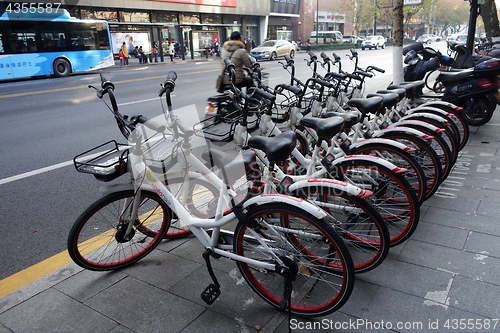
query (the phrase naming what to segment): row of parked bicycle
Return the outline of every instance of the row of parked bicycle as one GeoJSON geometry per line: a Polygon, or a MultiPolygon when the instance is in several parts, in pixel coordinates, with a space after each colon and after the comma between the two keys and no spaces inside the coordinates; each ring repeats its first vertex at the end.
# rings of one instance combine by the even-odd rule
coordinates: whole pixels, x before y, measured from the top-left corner
{"type": "Polygon", "coordinates": [[[210,98],[205,119],[192,128],[186,127],[173,112],[170,94],[175,88],[176,73],[171,72],[158,94],[166,99],[163,121],[147,119],[140,115],[129,117],[120,114],[114,95],[115,88],[108,75],[101,74],[101,88],[96,88],[99,99],[109,95],[112,111],[121,132],[128,141],[127,146],[111,142],[75,157],[77,171],[94,174],[98,180],[109,181],[125,174],[129,175],[127,182],[100,188],[106,195],[88,208],[76,221],[68,238],[68,252],[77,264],[90,270],[107,270],[121,268],[146,256],[163,240],[194,235],[205,247],[204,256],[212,281],[200,296],[210,305],[220,295],[220,286],[211,265],[211,258],[227,257],[234,260],[248,285],[261,297],[273,306],[298,316],[322,316],[337,310],[348,300],[354,285],[354,274],[370,271],[383,263],[391,247],[401,244],[411,236],[419,222],[421,204],[432,196],[451,171],[459,151],[466,145],[469,132],[458,107],[439,101],[423,102],[416,97],[423,86],[423,82],[395,85],[361,99],[365,80],[381,69],[373,66],[363,69],[358,67],[356,51],[349,56],[355,61],[355,72],[347,73],[341,69],[340,57],[321,54],[322,61],[312,52],[307,64],[313,68],[312,77],[303,82],[295,77],[294,61],[287,57],[282,65],[291,75],[291,84],[267,85],[257,62],[248,70],[259,86],[244,92],[235,87],[234,66],[228,59],[224,60],[231,84],[224,93],[210,98]],[[191,141],[195,133],[213,141],[233,141],[239,148],[238,152],[207,149],[199,158],[193,155],[191,141]],[[326,74],[318,74],[318,63],[326,69],[326,74]],[[339,70],[332,73],[331,65],[337,66],[339,70]]]}

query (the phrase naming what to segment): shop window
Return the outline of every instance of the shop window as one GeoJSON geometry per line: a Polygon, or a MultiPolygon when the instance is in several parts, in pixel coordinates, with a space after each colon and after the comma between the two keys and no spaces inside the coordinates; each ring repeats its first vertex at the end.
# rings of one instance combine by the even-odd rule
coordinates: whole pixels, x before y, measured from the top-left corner
{"type": "Polygon", "coordinates": [[[223,24],[234,24],[239,25],[241,24],[241,20],[240,16],[230,15],[226,15],[223,20],[224,20],[223,24]]]}
{"type": "Polygon", "coordinates": [[[118,22],[118,15],[116,11],[103,11],[93,10],[81,9],[80,12],[81,18],[83,19],[100,20],[104,20],[114,22],[118,22]]]}
{"type": "Polygon", "coordinates": [[[222,24],[222,16],[220,15],[206,14],[202,14],[202,23],[205,24],[222,24]]]}
{"type": "Polygon", "coordinates": [[[149,13],[143,12],[132,12],[120,11],[119,14],[120,22],[137,22],[141,23],[150,22],[150,17],[149,13]]]}
{"type": "Polygon", "coordinates": [[[199,15],[193,14],[195,15],[187,14],[180,14],[180,24],[201,24],[199,15]]]}
{"type": "Polygon", "coordinates": [[[152,13],[152,22],[155,23],[172,23],[176,24],[178,23],[177,14],[165,13],[162,12],[152,13]]]}

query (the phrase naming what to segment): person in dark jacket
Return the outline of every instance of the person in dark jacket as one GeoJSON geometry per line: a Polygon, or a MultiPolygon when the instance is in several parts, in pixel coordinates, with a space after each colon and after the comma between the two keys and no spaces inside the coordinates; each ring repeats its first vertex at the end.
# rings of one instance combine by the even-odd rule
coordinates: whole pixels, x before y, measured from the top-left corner
{"type": "MultiPolygon", "coordinates": [[[[225,68],[224,59],[229,58],[230,61],[235,65],[236,87],[240,88],[247,87],[253,87],[254,83],[252,78],[246,76],[243,67],[252,68],[252,65],[249,59],[249,55],[246,50],[245,45],[242,41],[240,32],[236,31],[231,34],[230,40],[225,42],[222,47],[221,56],[221,61],[223,68],[225,68]]],[[[230,84],[230,83],[226,76],[224,76],[223,83],[226,84],[230,84]]]]}

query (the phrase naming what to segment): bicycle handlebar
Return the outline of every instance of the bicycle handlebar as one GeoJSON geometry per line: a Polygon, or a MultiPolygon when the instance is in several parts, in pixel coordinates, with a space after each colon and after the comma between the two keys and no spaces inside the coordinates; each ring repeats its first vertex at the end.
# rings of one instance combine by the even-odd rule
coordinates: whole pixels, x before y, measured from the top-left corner
{"type": "Polygon", "coordinates": [[[368,66],[367,69],[367,71],[372,70],[372,69],[381,73],[385,73],[385,70],[377,67],[375,66],[368,66]]]}

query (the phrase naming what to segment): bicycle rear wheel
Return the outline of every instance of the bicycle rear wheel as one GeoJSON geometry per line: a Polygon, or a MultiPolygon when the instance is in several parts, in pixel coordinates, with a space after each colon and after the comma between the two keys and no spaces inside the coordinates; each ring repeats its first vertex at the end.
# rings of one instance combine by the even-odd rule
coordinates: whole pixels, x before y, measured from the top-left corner
{"type": "Polygon", "coordinates": [[[172,211],[156,193],[142,190],[137,216],[131,216],[132,207],[135,199],[135,194],[133,189],[109,194],[98,200],[82,213],[73,226],[68,237],[67,244],[68,252],[75,263],[84,268],[96,271],[103,271],[117,269],[132,264],[149,254],[162,240],[169,227],[172,211]],[[128,235],[126,231],[130,221],[134,221],[131,231],[128,235]]]}
{"type": "MultiPolygon", "coordinates": [[[[184,178],[174,178],[165,180],[165,185],[170,192],[175,196],[180,203],[184,204],[184,207],[195,217],[208,219],[214,217],[219,196],[219,189],[207,181],[195,178],[190,178],[188,183],[184,182],[184,178]]],[[[188,236],[192,234],[189,228],[182,223],[174,213],[169,228],[164,238],[169,239],[179,238],[188,236]]]]}
{"type": "MultiPolygon", "coordinates": [[[[354,283],[354,269],[351,257],[341,238],[332,228],[329,224],[294,206],[280,203],[273,203],[254,207],[247,213],[248,217],[258,222],[260,227],[259,232],[262,241],[266,242],[266,247],[258,241],[250,229],[239,222],[234,234],[234,253],[255,260],[278,264],[275,255],[288,263],[291,259],[298,269],[291,296],[290,304],[292,314],[302,316],[320,316],[329,314],[339,309],[348,299],[352,291],[354,283]],[[268,225],[277,227],[271,230],[268,225]]],[[[277,272],[265,270],[249,263],[237,262],[238,268],[248,284],[259,296],[276,308],[280,308],[284,292],[284,277],[277,272]]]]}
{"type": "Polygon", "coordinates": [[[355,273],[361,273],[369,271],[379,266],[385,259],[389,251],[390,245],[390,237],[388,229],[383,219],[373,206],[369,204],[366,200],[358,198],[337,189],[333,189],[319,184],[316,186],[312,185],[297,189],[292,195],[306,200],[327,212],[331,218],[331,224],[342,238],[350,253],[354,264],[355,273]]]}
{"type": "Polygon", "coordinates": [[[373,195],[367,199],[375,208],[383,218],[389,230],[391,247],[400,244],[410,237],[415,230],[419,221],[420,211],[420,206],[415,193],[404,177],[381,165],[368,160],[349,160],[348,158],[336,166],[339,180],[341,180],[359,187],[373,192],[373,195]]]}

